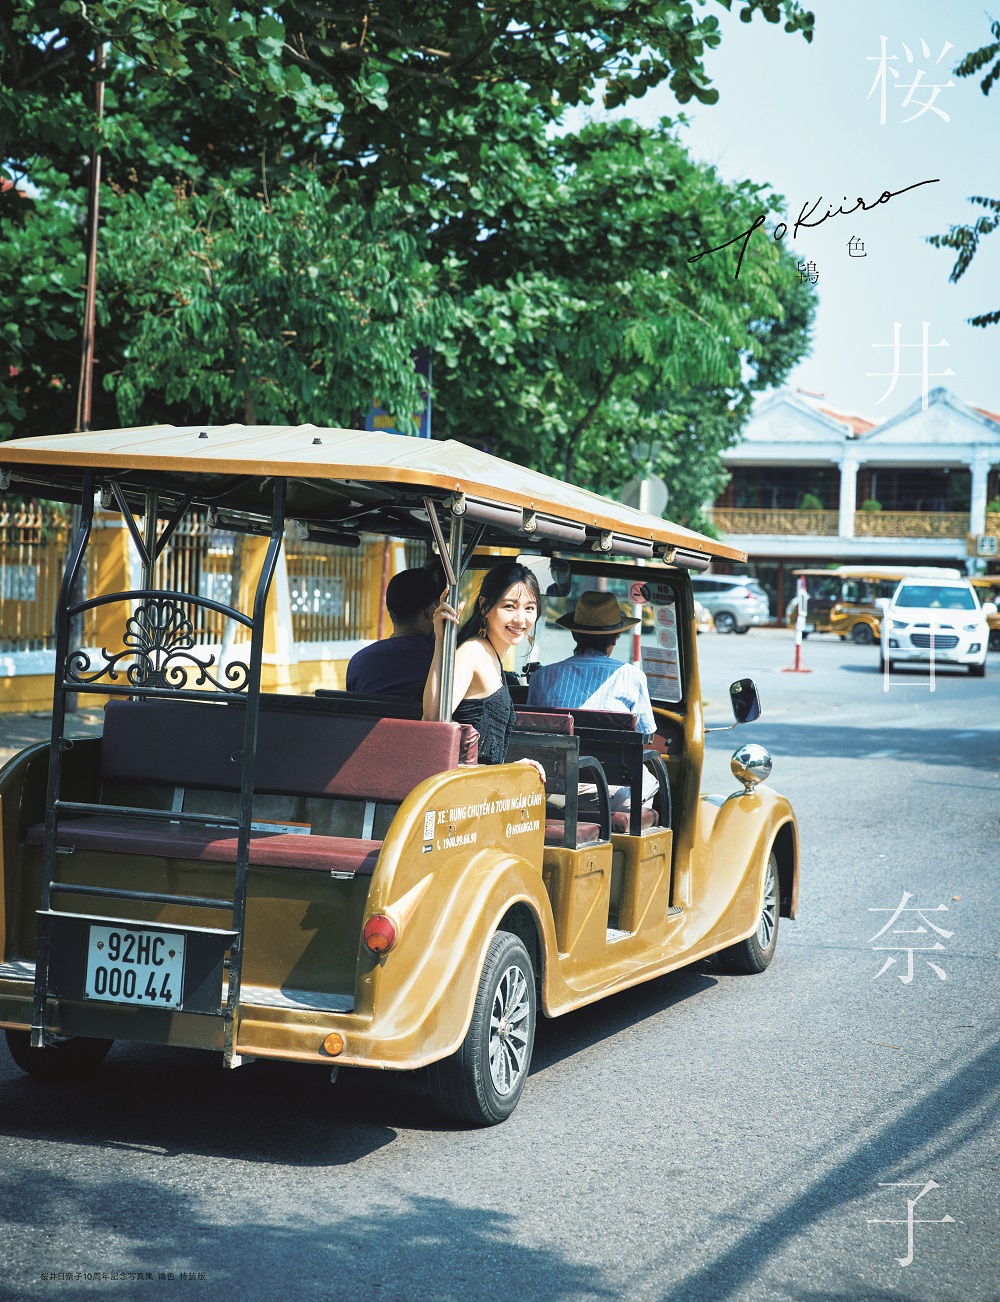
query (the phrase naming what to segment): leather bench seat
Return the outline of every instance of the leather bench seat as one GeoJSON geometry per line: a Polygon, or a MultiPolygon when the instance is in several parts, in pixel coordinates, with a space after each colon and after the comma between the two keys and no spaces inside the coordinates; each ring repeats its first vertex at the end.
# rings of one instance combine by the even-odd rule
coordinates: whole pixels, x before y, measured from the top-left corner
{"type": "MultiPolygon", "coordinates": [[[[98,816],[59,821],[57,844],[64,848],[177,859],[236,864],[237,837],[229,831],[188,825],[167,824],[140,818],[98,816]]],[[[381,840],[282,833],[251,832],[249,861],[252,866],[288,868],[371,876],[382,845],[381,840]]],[[[42,845],[44,840],[44,823],[29,828],[27,840],[30,845],[42,845]]]]}
{"type": "MultiPolygon", "coordinates": [[[[141,816],[143,788],[226,793],[236,814],[243,770],[244,709],[228,704],[155,700],[110,702],[106,708],[99,764],[104,803],[131,806],[135,792],[136,814],[87,814],[58,819],[57,846],[109,853],[234,864],[238,853],[235,830],[211,826],[211,814],[202,823],[141,816]]],[[[363,802],[367,807],[398,806],[421,781],[458,766],[470,732],[458,724],[346,714],[307,699],[290,703],[262,700],[257,739],[254,785],[256,794],[315,802],[363,802]]],[[[371,876],[383,842],[370,837],[369,819],[366,837],[267,831],[251,831],[249,858],[250,865],[371,876]]],[[[44,844],[44,824],[29,828],[28,844],[44,844]]]]}

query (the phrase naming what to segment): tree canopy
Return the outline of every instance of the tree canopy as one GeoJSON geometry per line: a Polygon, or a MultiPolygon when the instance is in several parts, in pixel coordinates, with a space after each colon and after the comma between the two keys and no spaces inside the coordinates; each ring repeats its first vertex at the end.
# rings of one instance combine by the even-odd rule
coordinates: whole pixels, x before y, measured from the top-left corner
{"type": "MultiPolygon", "coordinates": [[[[949,276],[951,282],[956,283],[969,268],[978,250],[981,239],[995,230],[1000,223],[1000,199],[978,195],[969,197],[969,202],[986,210],[986,214],[967,224],[952,225],[947,233],[928,237],[928,243],[937,248],[950,248],[956,250],[958,255],[949,276]]],[[[962,77],[974,76],[993,61],[980,83],[981,92],[987,97],[1000,76],[1000,21],[993,21],[990,30],[994,39],[976,50],[969,52],[954,70],[955,75],[962,77]]],[[[978,328],[1000,323],[1000,308],[971,317],[969,323],[978,328]]]]}
{"type": "MultiPolygon", "coordinates": [[[[606,103],[618,103],[666,81],[680,100],[717,98],[701,66],[704,51],[720,41],[718,22],[701,0],[596,0],[586,3],[372,3],[184,4],[176,0],[98,0],[88,5],[0,0],[0,157],[11,180],[2,198],[0,435],[70,429],[79,355],[86,151],[99,139],[108,180],[102,195],[95,426],[144,421],[247,420],[357,424],[373,397],[388,399],[404,426],[421,402],[411,354],[420,346],[433,354],[435,435],[457,436],[546,471],[611,492],[641,464],[666,475],[674,492],[670,513],[693,520],[719,485],[719,449],[736,440],[754,388],[779,382],[805,349],[813,302],[788,256],[774,249],[733,283],[721,258],[688,264],[689,248],[715,242],[736,215],[750,215],[759,185],[729,185],[690,158],[668,123],[649,131],[626,121],[560,134],[564,106],[592,102],[603,84],[606,103]],[[106,41],[106,119],[95,123],[93,49],[106,41]]],[[[739,0],[745,22],[757,13],[811,39],[813,18],[794,0],[739,0]]]]}

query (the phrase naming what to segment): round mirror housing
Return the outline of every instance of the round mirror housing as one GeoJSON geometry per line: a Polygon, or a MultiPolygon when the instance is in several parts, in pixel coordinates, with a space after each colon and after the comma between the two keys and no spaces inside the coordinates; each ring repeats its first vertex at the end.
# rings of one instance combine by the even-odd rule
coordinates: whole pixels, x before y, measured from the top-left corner
{"type": "Polygon", "coordinates": [[[743,785],[747,792],[751,792],[759,783],[766,781],[772,771],[772,759],[767,750],[759,744],[749,743],[736,750],[731,759],[731,768],[734,775],[743,785]]]}

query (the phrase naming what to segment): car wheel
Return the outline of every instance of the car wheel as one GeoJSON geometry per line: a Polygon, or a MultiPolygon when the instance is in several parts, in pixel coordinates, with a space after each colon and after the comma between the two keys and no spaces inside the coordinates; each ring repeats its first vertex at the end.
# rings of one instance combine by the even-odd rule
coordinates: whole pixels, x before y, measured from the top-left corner
{"type": "Polygon", "coordinates": [[[51,1079],[68,1078],[93,1071],[99,1066],[113,1045],[113,1040],[78,1037],[72,1037],[57,1041],[39,1049],[31,1047],[29,1032],[9,1029],[5,1032],[8,1049],[15,1063],[25,1072],[37,1077],[51,1079]]]}
{"type": "Polygon", "coordinates": [[[462,1046],[452,1055],[429,1068],[431,1092],[438,1109],[450,1118],[485,1126],[502,1122],[512,1113],[522,1093],[530,1065],[536,1021],[536,987],[532,962],[522,941],[510,932],[498,931],[491,940],[479,984],[470,1027],[462,1046]]]}
{"type": "Polygon", "coordinates": [[[714,615],[715,626],[718,633],[724,634],[728,634],[733,632],[736,626],[736,622],[734,617],[729,611],[722,611],[714,615]]]}
{"type": "Polygon", "coordinates": [[[734,630],[736,634],[741,635],[746,635],[750,630],[750,625],[741,626],[737,624],[734,630]]]}
{"type": "Polygon", "coordinates": [[[985,677],[986,669],[985,659],[984,662],[980,664],[971,664],[968,666],[969,670],[969,676],[980,678],[985,677]]]}
{"type": "Polygon", "coordinates": [[[851,631],[851,639],[855,644],[867,646],[873,645],[875,640],[874,634],[870,626],[864,623],[859,623],[854,625],[851,631]]]}
{"type": "Polygon", "coordinates": [[[764,971],[772,960],[776,945],[779,915],[777,862],[772,850],[765,871],[763,900],[756,930],[749,938],[720,952],[719,959],[729,971],[744,974],[754,974],[764,971]]]}
{"type": "Polygon", "coordinates": [[[1000,629],[994,629],[990,631],[988,643],[988,649],[992,651],[1000,651],[1000,629]]]}

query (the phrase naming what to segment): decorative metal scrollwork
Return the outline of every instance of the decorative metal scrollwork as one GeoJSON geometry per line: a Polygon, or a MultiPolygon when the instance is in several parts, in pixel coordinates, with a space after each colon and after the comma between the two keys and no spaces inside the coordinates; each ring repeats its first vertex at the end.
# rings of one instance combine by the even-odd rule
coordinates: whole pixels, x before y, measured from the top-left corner
{"type": "Polygon", "coordinates": [[[113,654],[102,647],[105,663],[93,670],[90,655],[81,650],[71,651],[66,660],[66,681],[72,683],[93,683],[104,677],[115,682],[123,671],[128,683],[139,688],[179,689],[189,685],[200,686],[208,682],[221,691],[238,692],[245,690],[250,679],[247,664],[233,660],[214,674],[208,671],[216,662],[215,656],[200,657],[193,652],[195,645],[193,624],[177,603],[166,599],[154,599],[140,605],[126,623],[124,649],[113,654]],[[196,670],[193,682],[187,676],[196,670]]]}

